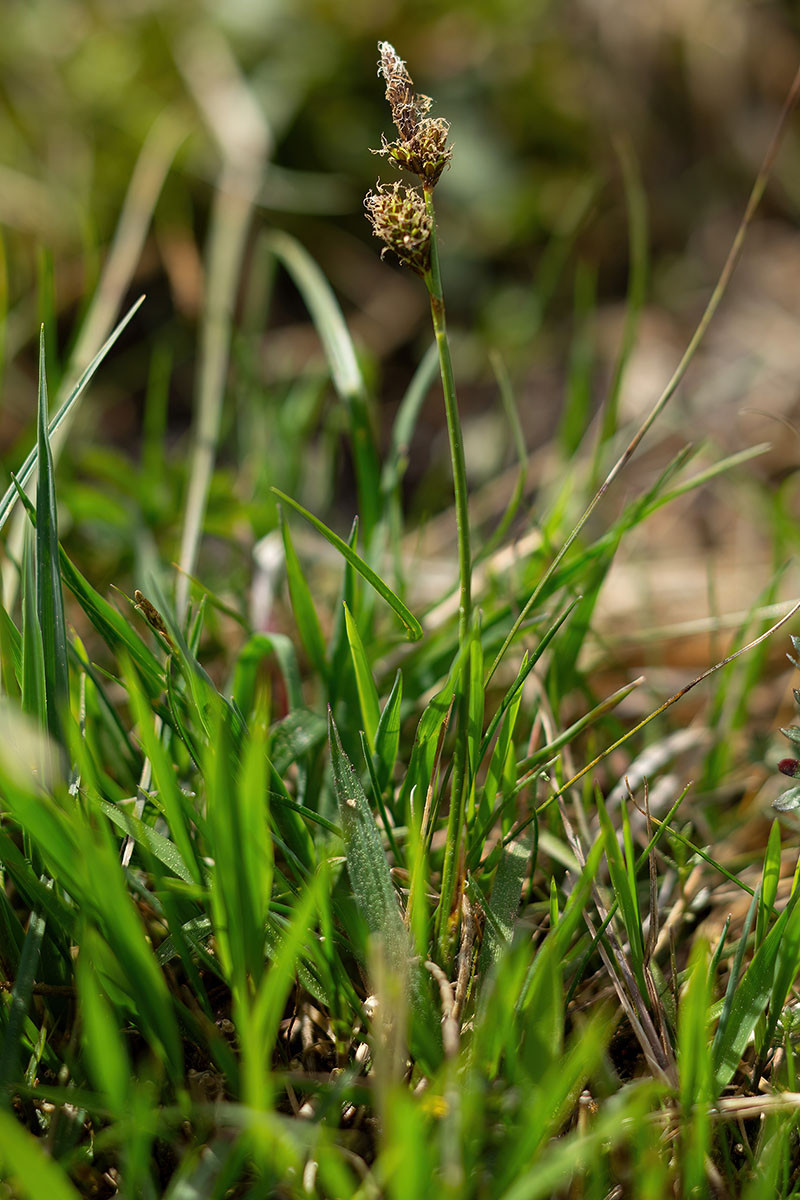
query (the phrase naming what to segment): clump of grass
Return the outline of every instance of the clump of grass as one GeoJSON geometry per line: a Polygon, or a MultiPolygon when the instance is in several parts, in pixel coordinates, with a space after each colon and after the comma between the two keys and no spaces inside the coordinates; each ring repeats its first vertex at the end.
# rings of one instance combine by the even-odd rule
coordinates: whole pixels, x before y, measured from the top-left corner
{"type": "MultiPolygon", "coordinates": [[[[65,410],[48,423],[44,340],[40,356],[38,447],[0,505],[0,524],[19,501],[30,530],[20,564],[20,610],[0,609],[0,869],[0,1194],[70,1200],[76,1196],[429,1196],[526,1198],[562,1195],[793,1194],[800,1169],[796,1138],[796,1043],[791,990],[800,964],[800,890],[781,891],[781,834],[774,824],[757,870],[736,874],[682,812],[688,784],[661,810],[608,771],[609,761],[691,688],[768,636],[768,631],[697,677],[630,729],[615,712],[640,680],[598,697],[581,664],[595,603],[622,539],[666,503],[739,462],[739,457],[687,478],[689,450],[667,465],[646,495],[629,500],[609,529],[587,535],[587,519],[669,400],[691,354],[572,525],[564,498],[538,517],[542,536],[517,571],[498,582],[474,567],[462,431],[447,333],[432,194],[450,157],[447,125],[415,91],[404,63],[384,41],[380,61],[398,138],[380,151],[421,185],[380,187],[366,202],[375,231],[427,287],[448,429],[458,558],[457,605],[435,623],[415,616],[415,589],[404,586],[396,484],[431,360],[409,390],[383,471],[378,472],[367,386],[334,296],[300,245],[270,234],[264,246],[293,276],[316,322],[346,414],[365,520],[343,538],[297,501],[275,489],[283,508],[302,517],[338,552],[340,598],[331,614],[307,577],[284,512],[279,524],[295,633],[252,629],[241,611],[224,681],[204,665],[204,628],[219,598],[170,583],[155,570],[116,606],[91,586],[59,542],[52,435],[65,410]],[[747,914],[712,942],[695,934],[693,904],[722,878],[747,898],[747,914]],[[63,585],[97,639],[91,651],[64,623],[63,585]],[[35,462],[39,473],[35,505],[23,492],[35,462]],[[583,708],[564,719],[576,690],[583,708]]],[[[193,562],[214,445],[205,446],[183,546],[193,562]]],[[[600,446],[572,462],[574,478],[593,479],[617,432],[615,415],[603,421],[600,446]]],[[[775,150],[771,151],[706,318],[718,305],[775,150]]],[[[66,402],[70,412],[116,333],[66,402]]],[[[504,537],[522,497],[518,488],[500,525],[504,537]]],[[[219,437],[217,402],[199,420],[219,437]]],[[[513,396],[500,368],[515,433],[513,396]]]]}

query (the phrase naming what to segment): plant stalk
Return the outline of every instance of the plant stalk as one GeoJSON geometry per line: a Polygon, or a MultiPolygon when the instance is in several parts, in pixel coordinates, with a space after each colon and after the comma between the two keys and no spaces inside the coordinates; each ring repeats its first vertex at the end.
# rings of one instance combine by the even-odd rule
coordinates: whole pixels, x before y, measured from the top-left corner
{"type": "MultiPolygon", "coordinates": [[[[424,278],[429,295],[442,383],[453,477],[456,518],[460,592],[459,597],[458,642],[460,652],[470,635],[471,617],[471,559],[467,484],[463,439],[449,344],[437,244],[433,191],[427,187],[424,191],[426,208],[431,220],[431,266],[424,278]]],[[[467,729],[469,706],[469,670],[466,658],[457,685],[459,718],[451,781],[451,796],[442,877],[440,901],[436,916],[436,933],[441,959],[446,960],[449,940],[448,919],[453,907],[456,887],[456,869],[460,854],[463,831],[468,776],[467,763],[467,729]]]]}

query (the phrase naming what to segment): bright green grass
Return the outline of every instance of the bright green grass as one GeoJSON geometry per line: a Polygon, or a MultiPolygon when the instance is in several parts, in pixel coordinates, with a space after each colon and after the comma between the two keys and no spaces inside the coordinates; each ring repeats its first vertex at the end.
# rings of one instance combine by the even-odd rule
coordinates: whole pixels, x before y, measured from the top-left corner
{"type": "MultiPolygon", "coordinates": [[[[239,610],[175,572],[133,531],[129,552],[141,565],[135,601],[97,591],[58,544],[56,441],[115,334],[48,422],[45,340],[40,355],[36,492],[30,501],[12,487],[0,504],[0,523],[18,519],[19,597],[0,612],[0,871],[0,1194],[50,1200],[86,1195],[198,1200],[207,1197],[469,1197],[514,1200],[549,1196],[794,1195],[799,1169],[792,986],[800,963],[800,889],[779,897],[780,835],[776,824],[750,884],[723,865],[681,808],[682,790],[662,820],[639,821],[644,792],[611,805],[610,748],[638,751],[667,728],[655,720],[688,686],[631,730],[614,712],[634,684],[599,696],[582,665],[595,605],[622,539],[667,503],[740,463],[746,454],[691,475],[692,451],[682,453],[602,531],[587,521],[600,495],[615,479],[673,393],[722,294],[740,246],[738,241],[688,354],[650,415],[618,456],[616,402],[642,299],[644,236],[634,237],[628,325],[598,443],[582,434],[585,360],[576,350],[562,430],[563,484],[533,515],[541,543],[510,571],[476,586],[470,568],[487,549],[471,543],[438,261],[428,277],[455,464],[461,611],[433,623],[415,609],[414,564],[405,559],[399,486],[407,446],[436,361],[428,356],[410,387],[382,464],[372,438],[371,394],[337,304],[322,275],[298,243],[281,235],[260,247],[289,271],[314,318],[350,441],[362,518],[343,539],[282,489],[276,490],[293,633],[253,631],[239,610]],[[698,869],[743,891],[750,913],[714,946],[695,936],[689,882],[698,869]],[[303,517],[337,552],[333,602],[311,585],[295,542],[303,517]],[[65,621],[63,598],[86,635],[84,643],[65,621]]],[[[201,356],[196,453],[189,466],[180,562],[191,573],[221,476],[212,474],[232,328],[213,323],[233,293],[242,227],[218,229],[210,250],[208,325],[220,337],[201,356]]],[[[127,500],[143,511],[170,472],[158,436],[159,384],[153,383],[141,473],[127,500]]],[[[747,657],[719,678],[710,722],[729,710],[746,720],[747,657]]],[[[497,367],[521,470],[496,544],[519,525],[526,470],[510,385],[497,367]]],[[[635,232],[641,231],[642,199],[631,164],[625,170],[635,232]]],[[[722,784],[727,762],[710,752],[704,765],[707,793],[722,784]]],[[[303,427],[287,452],[303,460],[303,427]]],[[[34,456],[19,471],[20,486],[29,481],[34,456]]]]}

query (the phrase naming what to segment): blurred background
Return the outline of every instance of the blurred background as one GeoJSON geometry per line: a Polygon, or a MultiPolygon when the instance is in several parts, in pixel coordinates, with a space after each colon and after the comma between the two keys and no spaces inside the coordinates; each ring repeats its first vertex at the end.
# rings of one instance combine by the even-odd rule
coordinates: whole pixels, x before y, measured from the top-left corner
{"type": "MultiPolygon", "coordinates": [[[[280,229],[296,237],[319,264],[343,308],[370,385],[378,439],[385,448],[400,399],[432,339],[425,293],[416,277],[381,258],[364,216],[363,195],[392,169],[371,153],[391,124],[376,70],[378,39],[390,39],[451,129],[454,161],[436,189],[444,279],[478,522],[502,511],[514,481],[514,452],[491,359],[498,355],[512,383],[531,458],[526,497],[530,515],[574,459],[609,391],[625,334],[626,297],[637,292],[636,338],[618,398],[624,427],[649,410],[680,358],[718,277],[800,57],[800,16],[790,0],[458,0],[350,0],[229,0],[223,5],[175,0],[13,0],[4,6],[0,59],[0,190],[3,395],[0,448],[6,472],[18,465],[34,439],[37,325],[45,320],[51,398],[63,393],[139,293],[147,299],[102,367],[70,430],[59,468],[64,537],[97,587],[126,586],[148,558],[177,559],[193,424],[204,386],[224,395],[219,448],[198,575],[236,603],[250,583],[253,545],[276,526],[270,483],[288,491],[344,532],[357,506],[344,426],[314,326],[295,286],[266,247],[263,234],[280,229]]],[[[765,442],[770,449],[649,521],[621,551],[597,609],[600,652],[638,663],[656,658],[656,691],[709,662],[716,630],[735,630],[753,604],[777,604],[798,592],[795,568],[774,574],[796,551],[800,336],[800,122],[794,117],[730,293],[682,388],[609,503],[611,511],[648,485],[686,442],[705,445],[700,466],[765,442]]],[[[422,563],[416,582],[436,594],[439,558],[453,555],[452,521],[431,519],[451,504],[439,389],[431,386],[411,446],[403,494],[422,563]]]]}

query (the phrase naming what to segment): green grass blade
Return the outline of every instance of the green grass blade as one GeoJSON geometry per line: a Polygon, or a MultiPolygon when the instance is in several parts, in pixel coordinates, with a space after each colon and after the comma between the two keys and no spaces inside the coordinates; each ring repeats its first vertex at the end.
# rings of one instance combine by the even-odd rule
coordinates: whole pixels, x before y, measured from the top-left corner
{"type": "Polygon", "coordinates": [[[153,699],[160,694],[163,688],[164,669],[160,661],[121,613],[93,588],[73,564],[62,548],[60,560],[62,579],[77,600],[89,620],[111,650],[117,655],[127,656],[136,668],[149,697],[153,699]]]}
{"type": "Polygon", "coordinates": [[[22,577],[22,635],[21,639],[22,655],[21,701],[22,711],[34,718],[41,729],[47,729],[47,710],[44,655],[36,599],[32,540],[26,536],[23,552],[22,577]]]}
{"type": "MultiPolygon", "coordinates": [[[[556,1138],[577,1101],[585,1082],[597,1069],[611,1033],[611,1026],[606,1015],[601,1013],[585,1025],[571,1040],[565,1053],[554,1060],[527,1090],[525,1120],[497,1168],[492,1194],[506,1200],[524,1200],[528,1197],[550,1198],[564,1194],[559,1184],[565,1184],[578,1166],[581,1146],[573,1144],[571,1137],[556,1138]],[[535,1156],[536,1164],[529,1173],[526,1169],[535,1156]],[[568,1154],[558,1153],[562,1146],[570,1146],[568,1154]],[[551,1138],[555,1148],[546,1146],[551,1138]]],[[[613,1125],[606,1123],[606,1137],[613,1136],[613,1125]]],[[[618,1108],[616,1122],[621,1122],[618,1108]]]]}
{"type": "MultiPolygon", "coordinates": [[[[469,674],[467,724],[466,732],[467,740],[467,762],[468,776],[467,785],[474,799],[474,780],[483,730],[485,694],[483,687],[483,653],[480,638],[480,624],[476,621],[473,628],[469,644],[470,649],[467,670],[469,674]]],[[[473,816],[471,800],[470,805],[470,820],[473,816]]]]}
{"type": "Polygon", "coordinates": [[[26,1015],[30,1006],[33,986],[38,968],[46,925],[45,918],[36,911],[31,916],[23,945],[3,1036],[2,1051],[0,1055],[0,1104],[8,1103],[7,1088],[18,1074],[20,1063],[20,1040],[26,1015]]]}
{"type": "Polygon", "coordinates": [[[354,346],[339,306],[327,280],[314,260],[297,240],[282,232],[270,232],[266,239],[268,247],[280,260],[291,276],[301,293],[323,344],[336,390],[347,401],[358,395],[366,395],[366,387],[357,359],[354,346]]]}
{"type": "Polygon", "coordinates": [[[780,875],[781,857],[781,839],[780,824],[776,818],[771,827],[762,871],[761,896],[756,922],[755,943],[756,947],[761,945],[766,935],[769,922],[776,900],[780,875]]]}
{"type": "Polygon", "coordinates": [[[72,937],[74,924],[74,910],[69,906],[33,872],[30,864],[10,836],[0,829],[0,863],[31,910],[37,910],[48,917],[52,928],[61,930],[66,938],[72,937]]]}
{"type": "MultiPolygon", "coordinates": [[[[581,600],[581,596],[575,596],[548,628],[529,657],[527,650],[521,667],[514,682],[508,690],[496,713],[488,727],[481,746],[479,761],[482,761],[492,738],[507,706],[517,689],[521,687],[530,671],[553,640],[561,627],[581,600]]],[[[487,688],[492,675],[492,671],[484,678],[483,687],[487,688]]]]}
{"type": "Polygon", "coordinates": [[[745,1047],[766,1007],[772,991],[775,970],[785,929],[796,907],[800,893],[795,893],[790,899],[785,909],[757,951],[734,994],[729,1019],[720,1039],[715,1041],[713,1049],[714,1075],[717,1092],[729,1083],[738,1067],[745,1047]]]}
{"type": "Polygon", "coordinates": [[[267,1108],[268,1092],[268,1073],[273,1048],[289,990],[298,972],[298,964],[303,948],[310,940],[321,890],[328,882],[325,871],[321,870],[310,882],[294,909],[289,925],[272,953],[269,969],[260,980],[253,1003],[244,1005],[241,1015],[241,1033],[243,1056],[243,1087],[246,1102],[262,1108],[267,1108]]]}
{"type": "Polygon", "coordinates": [[[0,1167],[4,1168],[0,1173],[15,1190],[18,1186],[26,1200],[80,1200],[80,1196],[62,1169],[44,1149],[41,1141],[30,1134],[14,1116],[0,1110],[0,1167]]]}
{"type": "Polygon", "coordinates": [[[513,734],[522,698],[518,692],[507,711],[507,716],[496,743],[486,774],[484,785],[480,792],[478,812],[479,823],[470,831],[468,859],[469,866],[474,868],[482,854],[485,841],[494,825],[500,821],[504,838],[509,832],[514,813],[513,799],[519,794],[519,769],[513,739],[513,734]]]}
{"type": "Polygon", "coordinates": [[[525,651],[520,668],[515,679],[508,689],[489,722],[480,747],[476,768],[480,767],[488,750],[492,740],[507,710],[521,693],[522,685],[535,664],[535,659],[531,661],[527,651],[525,651]]]}
{"type": "Polygon", "coordinates": [[[401,483],[409,464],[410,446],[421,408],[438,373],[439,364],[437,347],[435,341],[429,347],[419,364],[400,403],[392,429],[389,447],[385,455],[380,484],[389,532],[389,540],[393,558],[394,576],[398,590],[403,591],[404,567],[402,551],[403,521],[401,483]]]}
{"type": "Polygon", "coordinates": [[[359,734],[361,744],[361,748],[366,767],[370,785],[375,801],[376,807],[381,819],[390,849],[396,864],[403,861],[394,836],[393,826],[389,817],[374,766],[373,757],[370,753],[365,733],[361,730],[359,734]]]}
{"type": "Polygon", "coordinates": [[[765,1197],[775,1197],[788,1195],[794,1135],[794,1118],[787,1119],[775,1118],[763,1120],[759,1138],[758,1152],[745,1187],[741,1193],[741,1200],[761,1200],[765,1197]]]}
{"type": "Polygon", "coordinates": [[[7,695],[13,697],[19,697],[20,693],[22,673],[22,640],[20,632],[4,606],[0,603],[0,668],[2,672],[2,691],[7,695]]]}
{"type": "Polygon", "coordinates": [[[327,723],[321,715],[301,705],[293,706],[288,715],[273,727],[269,753],[274,767],[279,776],[284,776],[291,764],[322,744],[327,739],[327,723]]]}
{"type": "Polygon", "coordinates": [[[330,286],[316,263],[300,243],[284,232],[271,232],[267,237],[267,244],[289,273],[301,294],[320,338],[328,361],[334,386],[350,415],[352,443],[364,542],[368,548],[379,517],[380,473],[368,408],[367,390],[343,315],[330,286]]]}
{"type": "Polygon", "coordinates": [[[195,882],[200,882],[203,877],[192,840],[187,816],[173,766],[164,746],[155,729],[153,715],[140,690],[135,678],[131,672],[127,672],[127,691],[143,749],[152,766],[153,775],[161,804],[167,820],[172,838],[195,882]]]}
{"type": "Polygon", "coordinates": [[[233,699],[241,712],[248,716],[256,706],[258,670],[266,657],[273,656],[277,660],[286,689],[290,710],[303,708],[302,683],[294,645],[287,636],[277,633],[256,633],[250,637],[240,651],[235,664],[233,684],[233,699]]]}
{"type": "Polygon", "coordinates": [[[376,769],[380,787],[385,788],[389,783],[398,755],[400,737],[402,697],[403,693],[402,680],[402,672],[398,669],[390,694],[380,715],[375,737],[375,754],[377,761],[376,769]]]}
{"type": "Polygon", "coordinates": [[[641,913],[637,887],[637,864],[628,808],[624,798],[621,805],[623,837],[624,865],[628,881],[631,896],[635,905],[636,924],[638,935],[631,943],[631,953],[637,970],[641,972],[643,965],[643,961],[639,961],[639,953],[644,954],[644,948],[641,913]]]}
{"type": "Polygon", "coordinates": [[[752,926],[754,918],[759,906],[759,892],[757,888],[753,894],[745,919],[730,969],[728,981],[718,1024],[715,1033],[712,1048],[712,1057],[717,1054],[728,1026],[730,1019],[737,987],[739,982],[748,939],[752,926]]]}
{"type": "MultiPolygon", "coordinates": [[[[21,951],[25,935],[22,923],[5,891],[0,888],[0,967],[6,979],[16,979],[21,951]]],[[[0,852],[0,863],[2,863],[2,857],[0,852]]]]}
{"type": "Polygon", "coordinates": [[[422,639],[423,633],[421,625],[402,601],[363,559],[343,540],[307,510],[274,486],[272,492],[307,520],[330,544],[336,548],[349,565],[381,596],[397,615],[406,628],[409,640],[416,641],[422,639]]]}
{"type": "Polygon", "coordinates": [[[174,875],[190,884],[194,884],[195,880],[174,843],[156,830],[146,824],[131,813],[113,804],[101,799],[98,805],[113,824],[137,842],[142,844],[153,856],[170,870],[174,875]]]}
{"type": "Polygon", "coordinates": [[[505,770],[508,756],[514,754],[513,741],[513,734],[522,699],[521,688],[516,688],[510,703],[506,710],[506,716],[489,762],[482,794],[482,800],[479,814],[484,829],[494,808],[505,770]]]}
{"type": "Polygon", "coordinates": [[[117,965],[115,972],[128,995],[126,1006],[135,1013],[136,1021],[150,1044],[154,1054],[164,1065],[170,1077],[177,1082],[183,1078],[183,1053],[175,1006],[144,930],[133,898],[127,890],[116,854],[106,841],[101,850],[97,843],[93,848],[91,862],[96,871],[104,873],[104,891],[101,897],[93,897],[92,910],[93,922],[117,965]]]}
{"type": "Polygon", "coordinates": [[[40,332],[39,359],[38,437],[37,449],[39,466],[36,503],[36,566],[37,608],[43,646],[48,730],[56,740],[62,740],[62,725],[69,708],[69,682],[66,631],[60,575],[58,529],[53,458],[49,440],[44,326],[40,332]]]}
{"type": "MultiPolygon", "coordinates": [[[[59,545],[59,559],[61,578],[78,601],[89,620],[111,650],[118,655],[123,651],[136,666],[151,700],[161,693],[163,686],[163,667],[146,644],[131,627],[122,615],[92,587],[70,560],[63,548],[59,545]]],[[[15,479],[13,484],[33,526],[37,525],[36,510],[15,479]]]]}
{"type": "MultiPolygon", "coordinates": [[[[52,438],[70,412],[103,361],[144,300],[143,295],[129,310],[84,371],[71,393],[55,414],[48,427],[48,437],[52,438]]],[[[16,475],[17,483],[24,489],[29,481],[37,463],[38,447],[29,453],[16,475]]],[[[4,526],[9,517],[18,497],[16,487],[12,484],[0,500],[0,530],[4,526]]]]}
{"type": "Polygon", "coordinates": [[[689,982],[680,1004],[678,1028],[678,1064],[680,1080],[680,1097],[683,1120],[681,1128],[683,1195],[703,1194],[705,1190],[705,1161],[710,1135],[710,1106],[712,1102],[712,1087],[711,1054],[708,1043],[708,1013],[710,997],[709,956],[707,944],[701,939],[694,944],[690,960],[689,982]]]}
{"type": "Polygon", "coordinates": [[[92,1079],[104,1094],[114,1113],[119,1116],[125,1114],[131,1080],[131,1063],[112,1007],[102,989],[94,963],[102,951],[95,932],[87,926],[80,939],[81,951],[76,962],[76,979],[82,1020],[81,1035],[92,1079]]]}
{"type": "Polygon", "coordinates": [[[386,498],[398,487],[407,468],[411,442],[420,411],[430,389],[438,375],[438,351],[434,341],[429,347],[419,364],[399,406],[392,428],[389,448],[385,457],[381,480],[381,489],[386,498]]]}
{"type": "Polygon", "coordinates": [[[296,553],[288,525],[281,512],[280,519],[289,592],[298,633],[310,661],[321,678],[325,679],[327,675],[327,667],[325,643],[310,588],[296,553]]]}
{"type": "Polygon", "coordinates": [[[468,653],[469,644],[465,644],[454,658],[444,684],[428,703],[419,718],[408,766],[402,787],[401,798],[403,803],[410,806],[412,802],[412,796],[416,795],[417,818],[419,822],[425,797],[431,784],[436,760],[437,743],[450,710],[458,680],[468,653]]]}
{"type": "Polygon", "coordinates": [[[765,1025],[763,1036],[756,1041],[760,1056],[773,1044],[776,1028],[783,1015],[783,1010],[800,968],[800,908],[795,908],[788,920],[780,943],[769,1000],[769,1015],[765,1025]]]}
{"type": "Polygon", "coordinates": [[[208,851],[214,862],[211,896],[218,952],[237,1003],[244,1003],[250,981],[257,987],[264,967],[264,925],[272,887],[273,859],[265,804],[267,768],[263,729],[258,721],[243,751],[237,751],[228,711],[220,706],[212,738],[206,750],[205,775],[207,793],[208,851]]]}
{"type": "MultiPolygon", "coordinates": [[[[564,746],[568,744],[599,720],[604,715],[610,712],[643,683],[643,677],[639,677],[608,696],[586,714],[548,743],[520,762],[520,770],[529,771],[547,762],[564,746]]],[[[528,780],[522,780],[523,785],[528,780]]]]}
{"type": "Polygon", "coordinates": [[[619,905],[620,913],[631,950],[631,961],[642,998],[647,998],[647,991],[642,970],[644,952],[641,919],[637,895],[629,874],[624,856],[617,839],[617,835],[601,796],[598,792],[597,799],[598,811],[609,872],[614,893],[619,905]]]}
{"type": "Polygon", "coordinates": [[[352,657],[364,730],[370,754],[374,753],[378,726],[380,718],[380,709],[378,695],[361,637],[356,624],[349,609],[345,603],[344,609],[347,634],[352,657]]]}
{"type": "Polygon", "coordinates": [[[557,1064],[563,1066],[564,1014],[563,962],[556,937],[550,935],[537,951],[534,967],[526,983],[524,1001],[519,1007],[518,1014],[524,1021],[524,1035],[521,1052],[527,1072],[534,1077],[557,1064]]]}
{"type": "MultiPolygon", "coordinates": [[[[330,672],[328,678],[328,703],[333,710],[341,703],[352,711],[357,711],[359,705],[345,618],[345,604],[353,613],[360,610],[359,578],[351,563],[345,560],[339,600],[334,609],[335,617],[329,647],[330,672]]],[[[353,521],[348,540],[349,548],[355,552],[358,542],[358,516],[353,521]]]]}

